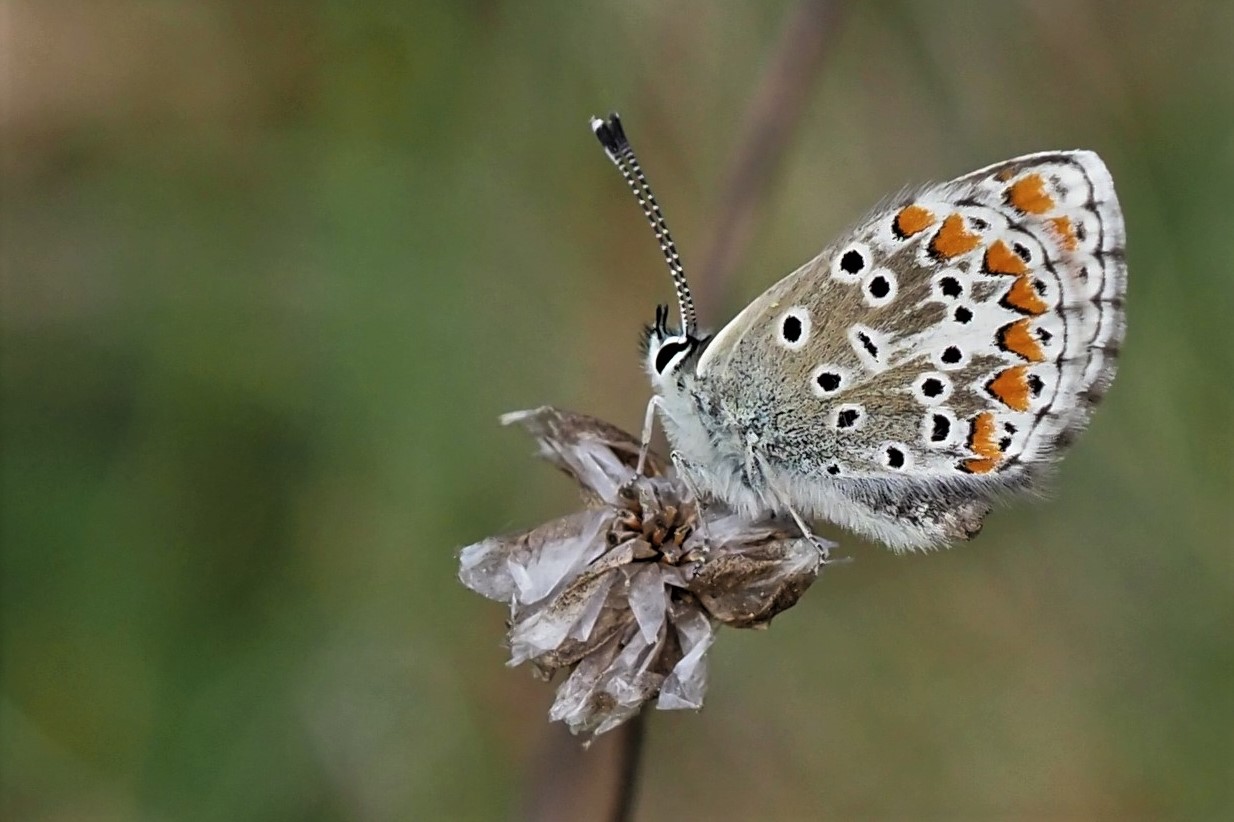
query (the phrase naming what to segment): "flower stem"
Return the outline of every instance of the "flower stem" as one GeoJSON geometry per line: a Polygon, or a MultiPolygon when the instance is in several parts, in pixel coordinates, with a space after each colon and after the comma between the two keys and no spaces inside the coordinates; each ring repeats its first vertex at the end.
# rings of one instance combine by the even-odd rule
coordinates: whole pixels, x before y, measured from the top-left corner
{"type": "Polygon", "coordinates": [[[626,723],[619,753],[619,770],[613,809],[610,819],[614,822],[630,822],[633,818],[633,813],[637,792],[640,770],[641,754],[644,744],[648,710],[645,708],[626,723]]]}

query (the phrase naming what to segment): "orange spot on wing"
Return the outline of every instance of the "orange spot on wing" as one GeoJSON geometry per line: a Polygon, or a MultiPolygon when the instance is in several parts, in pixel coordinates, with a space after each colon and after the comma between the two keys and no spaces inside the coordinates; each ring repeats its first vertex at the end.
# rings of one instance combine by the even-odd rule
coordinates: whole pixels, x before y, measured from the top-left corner
{"type": "Polygon", "coordinates": [[[1074,227],[1070,218],[1065,216],[1051,218],[1049,221],[1058,237],[1063,248],[1068,251],[1075,251],[1078,246],[1078,239],[1074,227]]]}
{"type": "Polygon", "coordinates": [[[1043,214],[1051,210],[1054,206],[1054,201],[1045,191],[1045,180],[1038,174],[1029,174],[1009,186],[1006,191],[1006,198],[1008,203],[1022,212],[1030,214],[1043,214]]]}
{"type": "Polygon", "coordinates": [[[985,269],[991,273],[1013,275],[1021,275],[1027,273],[1027,267],[1021,258],[1001,240],[997,240],[987,248],[984,261],[985,269]]]}
{"type": "Polygon", "coordinates": [[[902,209],[897,215],[893,224],[894,231],[902,238],[906,238],[916,234],[933,224],[936,220],[935,215],[927,209],[917,204],[912,204],[902,209]]]}
{"type": "Polygon", "coordinates": [[[944,220],[941,227],[931,242],[930,249],[935,255],[945,258],[950,258],[967,253],[977,247],[980,238],[975,234],[966,230],[962,216],[957,213],[953,213],[944,220]]]}
{"type": "Polygon", "coordinates": [[[1032,332],[1029,319],[1024,318],[1005,325],[998,331],[998,342],[1001,347],[1018,355],[1031,362],[1044,362],[1045,356],[1040,344],[1032,332]]]}
{"type": "Polygon", "coordinates": [[[1020,365],[1005,369],[986,385],[986,390],[993,396],[1001,402],[1014,410],[1023,412],[1029,410],[1030,396],[1027,366],[1020,365]]]}
{"type": "Polygon", "coordinates": [[[963,461],[962,465],[964,469],[970,473],[979,474],[989,473],[995,469],[1001,460],[994,458],[981,458],[979,459],[968,459],[963,461]]]}
{"type": "Polygon", "coordinates": [[[973,419],[967,447],[980,458],[963,460],[962,465],[963,469],[971,473],[987,473],[995,469],[1001,459],[1001,453],[997,445],[995,418],[993,412],[982,412],[973,419]]]}
{"type": "Polygon", "coordinates": [[[1005,306],[1032,315],[1039,315],[1044,313],[1048,310],[1048,306],[1038,293],[1032,282],[1032,278],[1027,275],[1021,275],[1014,282],[1002,301],[1005,306]]]}

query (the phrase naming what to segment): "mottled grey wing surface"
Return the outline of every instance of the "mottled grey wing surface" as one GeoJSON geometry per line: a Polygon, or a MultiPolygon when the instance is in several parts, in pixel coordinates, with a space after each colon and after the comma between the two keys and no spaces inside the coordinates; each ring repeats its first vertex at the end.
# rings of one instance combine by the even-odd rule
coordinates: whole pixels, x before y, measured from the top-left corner
{"type": "Polygon", "coordinates": [[[869,215],[851,234],[765,292],[716,336],[698,363],[698,376],[720,386],[739,416],[762,419],[761,452],[777,469],[804,476],[946,479],[991,486],[1020,485],[1034,465],[1048,462],[1085,423],[1090,409],[1111,382],[1124,325],[1122,304],[1126,285],[1123,219],[1108,171],[1094,152],[1048,152],[1014,159],[902,197],[869,215]]]}

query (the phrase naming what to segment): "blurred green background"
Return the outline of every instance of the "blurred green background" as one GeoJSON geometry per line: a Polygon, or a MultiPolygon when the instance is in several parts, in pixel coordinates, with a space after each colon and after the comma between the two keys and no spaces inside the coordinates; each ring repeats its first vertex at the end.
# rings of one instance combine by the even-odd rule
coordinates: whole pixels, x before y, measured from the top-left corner
{"type": "MultiPolygon", "coordinates": [[[[548,731],[549,687],[503,665],[503,609],[456,584],[456,548],[490,534],[536,523],[575,507],[573,492],[497,414],[551,402],[638,429],[648,390],[636,353],[639,329],[671,292],[646,225],[586,127],[590,114],[621,110],[689,264],[704,255],[746,112],[792,7],[778,3],[198,2],[10,0],[0,16],[0,53],[7,63],[3,131],[2,654],[0,815],[9,820],[374,820],[511,817],[524,807],[548,731]]],[[[1034,149],[1096,148],[1112,168],[1129,225],[1129,330],[1118,381],[1044,499],[997,512],[978,541],[936,555],[899,557],[835,532],[858,562],[831,572],[767,633],[721,633],[704,712],[652,716],[637,818],[1227,818],[1234,805],[1234,554],[1231,534],[1234,383],[1234,3],[860,3],[841,16],[765,204],[719,323],[888,193],[1034,149]]]]}

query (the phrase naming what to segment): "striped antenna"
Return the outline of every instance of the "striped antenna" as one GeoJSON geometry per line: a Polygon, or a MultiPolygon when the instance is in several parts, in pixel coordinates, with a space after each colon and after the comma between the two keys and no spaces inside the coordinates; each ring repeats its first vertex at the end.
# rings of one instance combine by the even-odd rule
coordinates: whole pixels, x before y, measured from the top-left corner
{"type": "Polygon", "coordinates": [[[612,112],[607,120],[595,117],[591,119],[591,127],[611,161],[616,165],[636,197],[645,216],[652,227],[668,267],[676,292],[682,323],[682,333],[687,336],[693,336],[696,329],[696,320],[694,304],[679,255],[660,208],[622,127],[619,116],[612,112]]]}

